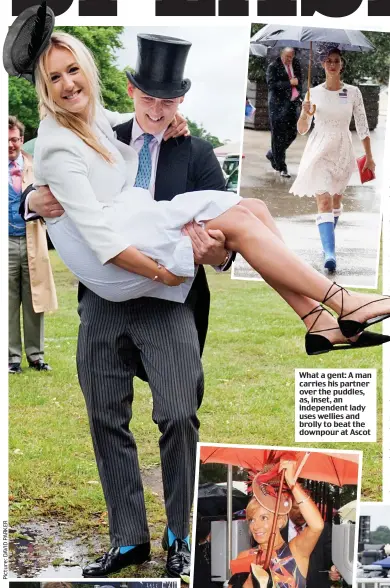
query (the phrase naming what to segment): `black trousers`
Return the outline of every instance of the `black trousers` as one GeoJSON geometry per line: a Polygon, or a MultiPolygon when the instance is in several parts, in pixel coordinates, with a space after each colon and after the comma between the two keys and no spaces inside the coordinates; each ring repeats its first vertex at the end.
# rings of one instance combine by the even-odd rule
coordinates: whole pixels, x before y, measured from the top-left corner
{"type": "Polygon", "coordinates": [[[271,136],[271,147],[273,160],[275,169],[279,171],[287,171],[286,160],[286,151],[296,138],[297,134],[298,107],[300,102],[297,100],[284,103],[274,108],[270,116],[271,136]]]}
{"type": "Polygon", "coordinates": [[[169,528],[179,537],[186,537],[189,531],[190,512],[193,499],[196,452],[199,423],[196,412],[202,400],[204,382],[197,334],[193,313],[187,305],[151,298],[142,298],[122,303],[107,302],[86,289],[79,304],[80,322],[77,355],[78,376],[86,403],[96,460],[108,510],[111,546],[131,545],[147,542],[149,537],[136,442],[129,428],[132,415],[133,382],[138,362],[142,361],[148,377],[153,399],[153,419],[162,434],[159,441],[165,504],[169,528]]]}

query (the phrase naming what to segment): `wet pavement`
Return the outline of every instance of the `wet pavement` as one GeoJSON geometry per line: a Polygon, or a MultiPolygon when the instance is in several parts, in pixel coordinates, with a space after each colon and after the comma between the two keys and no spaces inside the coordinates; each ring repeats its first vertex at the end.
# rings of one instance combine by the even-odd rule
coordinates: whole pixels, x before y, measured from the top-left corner
{"type": "MultiPolygon", "coordinates": [[[[105,552],[109,547],[108,530],[107,526],[107,535],[100,535],[91,530],[75,538],[71,522],[54,519],[48,520],[35,520],[17,525],[9,530],[9,543],[10,563],[9,578],[81,578],[83,567],[105,552]]],[[[141,566],[137,566],[136,577],[160,577],[162,569],[165,565],[165,557],[157,554],[161,551],[161,536],[152,543],[152,559],[141,566]]],[[[144,486],[163,502],[163,491],[160,467],[144,469],[142,475],[144,486]]]]}
{"type": "MultiPolygon", "coordinates": [[[[258,198],[264,200],[275,219],[288,246],[301,257],[319,271],[326,273],[323,269],[323,259],[318,230],[315,223],[316,209],[315,198],[293,196],[288,192],[297,174],[299,163],[307,140],[307,136],[299,136],[287,152],[286,162],[292,179],[285,179],[273,170],[265,156],[270,144],[270,132],[245,129],[240,194],[244,197],[258,198]]],[[[377,128],[371,132],[372,151],[377,166],[376,171],[377,179],[361,186],[358,173],[353,175],[344,197],[344,210],[336,230],[337,271],[331,277],[341,284],[347,286],[375,288],[379,257],[380,233],[380,208],[384,151],[387,104],[387,92],[383,91],[381,95],[379,123],[377,128]]],[[[234,268],[234,278],[259,279],[258,275],[239,255],[234,268]]],[[[362,155],[364,150],[358,136],[353,132],[353,142],[356,156],[362,155]]]]}

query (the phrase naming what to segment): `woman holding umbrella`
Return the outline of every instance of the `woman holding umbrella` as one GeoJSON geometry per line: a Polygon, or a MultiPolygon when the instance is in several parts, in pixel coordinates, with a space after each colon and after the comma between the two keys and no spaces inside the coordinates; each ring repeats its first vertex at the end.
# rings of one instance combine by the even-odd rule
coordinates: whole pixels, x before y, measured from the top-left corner
{"type": "Polygon", "coordinates": [[[310,556],[322,532],[324,525],[320,512],[312,500],[295,480],[296,462],[284,459],[280,461],[279,472],[284,472],[284,477],[287,487],[283,486],[283,477],[281,483],[281,499],[279,505],[274,486],[261,481],[263,474],[258,474],[253,481],[253,492],[254,496],[247,506],[246,513],[250,531],[257,547],[240,553],[237,559],[231,562],[231,568],[234,574],[229,581],[230,588],[267,588],[271,586],[281,588],[287,586],[291,588],[305,588],[310,556]],[[303,531],[286,544],[279,531],[288,523],[288,514],[292,505],[292,496],[298,505],[306,524],[303,531]],[[267,568],[271,573],[271,578],[267,572],[267,568]]]}
{"type": "Polygon", "coordinates": [[[313,109],[309,95],[306,96],[298,123],[298,132],[305,135],[311,127],[312,119],[315,113],[315,127],[308,140],[300,164],[297,177],[290,190],[294,195],[316,197],[318,212],[316,220],[325,257],[324,268],[332,272],[336,270],[335,235],[335,228],[341,212],[343,195],[352,174],[357,168],[349,127],[352,115],[354,116],[357,132],[362,142],[366,157],[364,168],[375,172],[375,163],[372,156],[368,124],[361,93],[359,88],[342,82],[343,59],[340,50],[333,45],[328,44],[320,50],[322,65],[325,71],[326,82],[311,90],[312,102],[317,106],[313,109]]]}

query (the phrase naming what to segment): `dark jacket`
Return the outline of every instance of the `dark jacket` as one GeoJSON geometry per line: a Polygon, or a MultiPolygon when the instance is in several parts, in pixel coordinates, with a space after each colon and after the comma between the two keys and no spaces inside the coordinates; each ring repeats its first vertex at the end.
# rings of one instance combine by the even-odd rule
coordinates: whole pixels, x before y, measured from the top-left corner
{"type": "MultiPolygon", "coordinates": [[[[266,75],[268,90],[268,98],[269,114],[271,118],[283,116],[285,111],[291,100],[292,92],[292,87],[285,67],[280,57],[278,57],[275,61],[268,66],[266,75]]],[[[294,58],[292,64],[294,75],[298,80],[298,84],[297,89],[300,94],[300,98],[303,99],[302,92],[302,73],[300,63],[297,58],[294,58]]]]}
{"type": "MultiPolygon", "coordinates": [[[[178,194],[182,193],[208,189],[225,190],[225,182],[223,173],[210,143],[200,138],[190,136],[162,141],[158,160],[154,196],[156,200],[170,200],[178,194]]],[[[210,295],[204,268],[200,266],[186,302],[191,306],[194,311],[201,352],[203,351],[207,333],[210,302],[210,295]]],[[[133,120],[116,126],[117,139],[129,145],[131,138],[133,120]]]]}

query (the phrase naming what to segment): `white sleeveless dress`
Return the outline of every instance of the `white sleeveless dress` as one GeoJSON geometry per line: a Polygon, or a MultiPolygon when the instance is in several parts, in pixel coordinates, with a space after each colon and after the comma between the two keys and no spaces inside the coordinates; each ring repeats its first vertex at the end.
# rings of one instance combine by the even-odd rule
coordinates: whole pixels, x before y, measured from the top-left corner
{"type": "Polygon", "coordinates": [[[49,235],[61,259],[80,281],[102,298],[116,302],[147,296],[180,302],[184,302],[191,287],[196,270],[190,238],[181,234],[182,226],[194,219],[199,222],[215,218],[239,202],[241,198],[235,194],[210,190],[193,192],[176,196],[172,201],[155,201],[147,190],[133,187],[138,167],[138,154],[132,148],[117,141],[103,111],[99,111],[94,129],[101,143],[110,151],[114,158],[114,164],[106,162],[103,158],[68,129],[59,126],[53,118],[47,116],[40,124],[34,155],[34,171],[37,185],[49,185],[53,194],[64,208],[65,214],[56,219],[45,219],[49,235]],[[170,287],[122,269],[106,262],[129,246],[133,246],[160,263],[176,275],[188,277],[185,283],[177,287],[170,287]]]}
{"type": "Polygon", "coordinates": [[[357,170],[356,156],[353,149],[352,138],[349,128],[352,115],[354,116],[357,133],[361,140],[370,135],[361,92],[357,87],[345,83],[339,91],[328,91],[322,83],[311,90],[311,102],[316,105],[316,111],[314,116],[315,126],[309,137],[300,163],[297,177],[289,192],[299,196],[313,196],[317,194],[328,193],[332,195],[344,193],[353,172],[357,170]]]}

